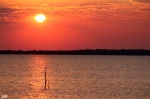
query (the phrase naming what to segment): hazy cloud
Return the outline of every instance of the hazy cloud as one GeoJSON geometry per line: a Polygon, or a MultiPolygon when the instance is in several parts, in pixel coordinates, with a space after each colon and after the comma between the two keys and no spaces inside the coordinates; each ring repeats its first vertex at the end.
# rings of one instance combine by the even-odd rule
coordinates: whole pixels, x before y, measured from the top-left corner
{"type": "Polygon", "coordinates": [[[111,3],[103,3],[95,2],[92,2],[88,3],[82,3],[78,5],[81,6],[89,6],[92,5],[90,6],[95,5],[93,6],[98,5],[111,5],[111,3]]]}
{"type": "Polygon", "coordinates": [[[132,0],[133,2],[137,2],[146,3],[150,3],[150,0],[132,0]]]}
{"type": "Polygon", "coordinates": [[[139,10],[146,11],[150,11],[150,8],[144,8],[142,9],[139,10]]]}
{"type": "Polygon", "coordinates": [[[11,8],[4,7],[0,7],[0,23],[5,23],[9,22],[10,17],[9,19],[9,17],[12,13],[16,11],[15,9],[11,8]]]}
{"type": "Polygon", "coordinates": [[[10,13],[16,11],[16,9],[4,7],[0,7],[0,13],[10,13]]]}
{"type": "MultiPolygon", "coordinates": [[[[63,19],[69,20],[76,19],[75,21],[82,20],[83,22],[83,20],[90,23],[107,22],[129,22],[138,20],[139,21],[137,18],[138,18],[143,21],[144,18],[149,18],[149,14],[145,11],[150,11],[149,5],[147,4],[142,4],[148,6],[138,6],[139,3],[136,4],[138,5],[132,5],[129,3],[129,0],[121,0],[117,2],[118,1],[113,0],[109,0],[103,1],[105,0],[99,0],[101,1],[96,0],[95,2],[89,1],[91,2],[83,2],[70,5],[54,5],[44,4],[40,6],[11,6],[5,7],[7,6],[0,7],[0,21],[11,22],[22,22],[29,21],[29,22],[33,20],[32,17],[34,17],[34,14],[41,12],[46,14],[48,18],[46,19],[48,20],[52,20],[53,17],[55,21],[63,19]],[[144,13],[145,16],[140,16],[139,12],[135,12],[138,11],[134,9],[142,10],[140,12],[144,13]]],[[[150,2],[150,0],[132,0],[132,3],[139,2],[150,2]]]]}
{"type": "Polygon", "coordinates": [[[4,7],[0,7],[0,24],[4,23],[8,23],[20,21],[24,21],[26,19],[26,15],[33,13],[33,14],[37,12],[38,8],[37,10],[36,7],[32,7],[24,6],[20,7],[16,6],[8,6],[10,7],[2,6],[4,7]]]}

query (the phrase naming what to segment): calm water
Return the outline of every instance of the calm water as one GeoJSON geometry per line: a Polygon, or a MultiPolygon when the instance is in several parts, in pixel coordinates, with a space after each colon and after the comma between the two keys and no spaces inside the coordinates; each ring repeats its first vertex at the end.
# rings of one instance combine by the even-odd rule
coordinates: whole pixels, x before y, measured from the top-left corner
{"type": "Polygon", "coordinates": [[[150,99],[150,56],[79,56],[49,55],[0,55],[0,95],[8,95],[8,99],[150,99]],[[49,82],[47,87],[48,89],[44,91],[44,70],[47,63],[47,83],[49,82]]]}

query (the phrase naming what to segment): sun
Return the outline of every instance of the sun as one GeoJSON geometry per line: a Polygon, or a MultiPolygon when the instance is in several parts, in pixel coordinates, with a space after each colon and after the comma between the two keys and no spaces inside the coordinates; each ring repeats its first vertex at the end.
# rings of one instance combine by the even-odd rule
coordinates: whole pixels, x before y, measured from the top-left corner
{"type": "Polygon", "coordinates": [[[36,14],[35,16],[35,20],[40,23],[44,22],[46,19],[46,18],[44,14],[36,14]]]}

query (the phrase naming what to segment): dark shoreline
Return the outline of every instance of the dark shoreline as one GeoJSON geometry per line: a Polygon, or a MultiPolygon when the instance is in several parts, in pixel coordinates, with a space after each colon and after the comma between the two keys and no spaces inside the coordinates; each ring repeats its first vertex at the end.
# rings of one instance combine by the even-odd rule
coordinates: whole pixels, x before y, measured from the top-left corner
{"type": "Polygon", "coordinates": [[[86,49],[84,50],[26,50],[28,51],[20,50],[0,50],[0,54],[35,54],[50,55],[150,55],[150,50],[140,49],[86,49]]]}

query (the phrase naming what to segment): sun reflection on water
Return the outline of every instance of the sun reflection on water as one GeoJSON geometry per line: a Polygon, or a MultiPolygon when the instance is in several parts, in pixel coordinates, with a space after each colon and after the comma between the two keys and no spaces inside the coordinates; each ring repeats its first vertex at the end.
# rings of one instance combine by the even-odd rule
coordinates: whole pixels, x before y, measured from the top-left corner
{"type": "Polygon", "coordinates": [[[40,56],[34,56],[36,57],[32,57],[31,61],[32,59],[32,64],[30,65],[31,75],[32,81],[31,82],[33,86],[34,89],[43,89],[44,83],[44,71],[46,64],[46,59],[44,57],[40,56]]]}
{"type": "MultiPolygon", "coordinates": [[[[45,81],[44,77],[45,79],[45,68],[47,64],[47,60],[48,62],[47,58],[39,55],[40,56],[32,56],[30,59],[30,64],[28,64],[29,66],[28,65],[29,69],[30,77],[28,77],[29,84],[31,88],[31,89],[28,94],[28,97],[32,98],[43,99],[47,99],[48,95],[49,95],[51,94],[47,94],[47,91],[49,90],[44,90],[45,81]]],[[[47,75],[47,89],[48,87],[48,81],[50,77],[47,75]]],[[[49,72],[48,70],[47,72],[49,72]]]]}

